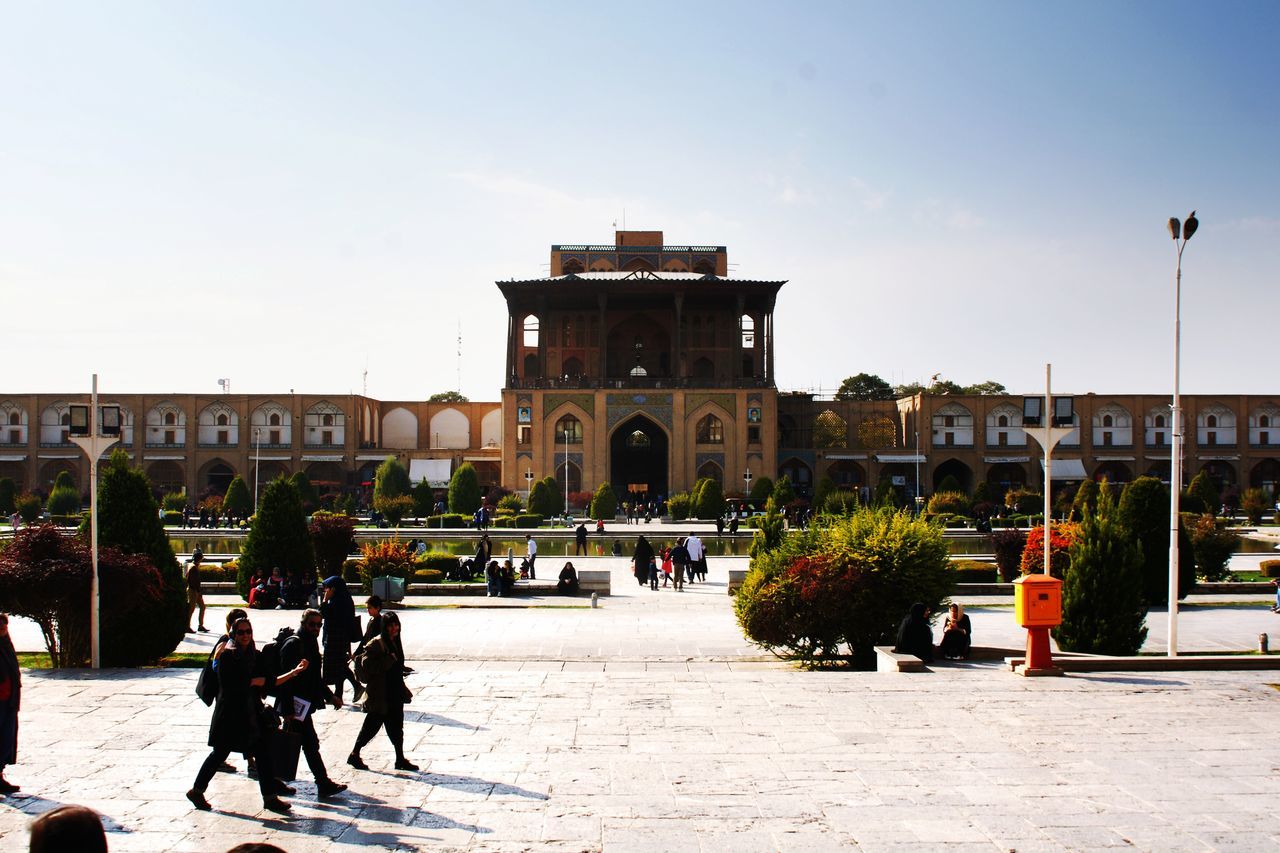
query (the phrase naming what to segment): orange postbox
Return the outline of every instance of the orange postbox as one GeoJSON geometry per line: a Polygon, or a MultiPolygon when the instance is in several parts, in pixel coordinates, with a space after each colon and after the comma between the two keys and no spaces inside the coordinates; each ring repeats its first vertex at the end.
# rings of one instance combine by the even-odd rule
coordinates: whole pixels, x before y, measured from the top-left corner
{"type": "Polygon", "coordinates": [[[1049,630],[1062,622],[1062,581],[1046,574],[1030,574],[1014,580],[1015,616],[1017,623],[1028,630],[1026,658],[1024,670],[1030,674],[1054,672],[1049,639],[1049,630]]]}

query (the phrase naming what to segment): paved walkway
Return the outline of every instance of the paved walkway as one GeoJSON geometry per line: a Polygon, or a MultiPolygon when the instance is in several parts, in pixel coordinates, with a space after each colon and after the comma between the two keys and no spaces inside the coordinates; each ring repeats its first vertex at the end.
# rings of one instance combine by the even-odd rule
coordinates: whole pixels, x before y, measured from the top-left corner
{"type": "MultiPolygon", "coordinates": [[[[354,710],[327,711],[318,718],[324,753],[336,778],[352,786],[345,796],[319,803],[304,768],[290,819],[261,812],[255,785],[241,775],[217,775],[208,793],[216,812],[196,813],[182,797],[204,756],[209,712],[194,696],[195,670],[25,673],[20,763],[8,773],[26,793],[0,800],[0,849],[22,849],[29,817],[63,802],[88,804],[106,815],[111,849],[220,851],[246,840],[267,840],[291,851],[374,849],[515,850],[891,850],[936,845],[986,851],[1127,848],[1146,850],[1268,849],[1280,847],[1273,811],[1280,790],[1277,673],[1100,674],[1026,680],[984,663],[942,666],[925,675],[797,671],[747,644],[735,627],[723,584],[726,565],[712,562],[712,583],[681,593],[642,590],[618,568],[614,595],[593,611],[583,600],[504,601],[498,607],[415,608],[404,611],[406,645],[415,665],[405,739],[421,773],[396,773],[384,739],[365,750],[372,771],[354,771],[342,764],[363,716],[354,710]]],[[[1181,619],[1182,648],[1251,648],[1260,626],[1280,628],[1280,617],[1255,606],[1191,608],[1181,619]]],[[[978,605],[972,611],[979,643],[1021,645],[1009,608],[978,605]]],[[[296,623],[298,613],[254,612],[260,639],[269,625],[296,623]]],[[[1153,613],[1153,635],[1164,620],[1153,613]]]]}

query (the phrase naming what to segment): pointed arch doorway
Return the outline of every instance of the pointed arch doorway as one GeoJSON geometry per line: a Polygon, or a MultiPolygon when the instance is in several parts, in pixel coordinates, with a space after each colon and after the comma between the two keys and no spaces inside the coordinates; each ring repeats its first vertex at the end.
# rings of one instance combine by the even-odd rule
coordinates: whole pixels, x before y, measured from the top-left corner
{"type": "Polygon", "coordinates": [[[635,415],[620,425],[613,434],[610,447],[610,482],[621,501],[626,499],[624,495],[646,496],[650,499],[668,496],[668,438],[660,426],[643,415],[635,415]]]}

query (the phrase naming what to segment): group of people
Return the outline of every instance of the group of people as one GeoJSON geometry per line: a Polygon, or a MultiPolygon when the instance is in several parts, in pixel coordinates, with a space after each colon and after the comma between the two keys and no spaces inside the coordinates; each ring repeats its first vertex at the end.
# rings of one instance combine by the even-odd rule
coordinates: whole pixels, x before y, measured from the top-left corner
{"type": "Polygon", "coordinates": [[[685,584],[698,580],[706,582],[707,565],[705,545],[695,533],[687,537],[678,538],[674,544],[655,550],[643,535],[639,536],[632,555],[632,573],[641,587],[648,584],[651,590],[658,591],[660,578],[662,587],[673,586],[676,591],[683,591],[685,584]]]}
{"type": "Polygon", "coordinates": [[[297,631],[285,627],[272,642],[259,649],[246,610],[236,608],[227,615],[227,632],[216,642],[196,690],[213,708],[208,741],[211,749],[186,796],[198,810],[212,809],[204,793],[217,772],[235,772],[226,759],[232,752],[248,757],[250,776],[256,776],[265,809],[284,814],[291,808],[281,797],[296,793],[278,773],[277,758],[288,760],[289,744],[295,745],[294,761],[300,750],[315,781],[317,795],[325,800],[347,789],[329,776],[322,757],[313,716],[328,706],[343,708],[343,687],[348,680],[354,685],[353,703],[363,698],[365,719],[346,762],[355,769],[368,769],[360,753],[382,728],[393,746],[396,770],[418,770],[404,755],[403,738],[404,706],[412,699],[404,677],[413,670],[406,665],[397,614],[384,610],[382,600],[375,595],[365,603],[370,622],[363,633],[346,583],[337,576],[324,580],[321,607],[304,609],[297,631]]]}
{"type": "MultiPolygon", "coordinates": [[[[918,602],[911,606],[909,613],[900,624],[894,649],[896,653],[913,655],[925,662],[933,662],[935,655],[932,630],[929,620],[930,611],[924,603],[918,602]]],[[[970,620],[962,606],[956,603],[950,603],[944,624],[941,643],[936,647],[936,654],[947,660],[967,659],[971,649],[972,630],[970,620]]]]}
{"type": "Polygon", "coordinates": [[[248,601],[250,609],[289,609],[306,607],[310,602],[315,589],[314,573],[308,578],[300,569],[294,568],[286,574],[280,567],[274,567],[269,575],[264,574],[260,575],[256,574],[251,577],[248,601]]]}

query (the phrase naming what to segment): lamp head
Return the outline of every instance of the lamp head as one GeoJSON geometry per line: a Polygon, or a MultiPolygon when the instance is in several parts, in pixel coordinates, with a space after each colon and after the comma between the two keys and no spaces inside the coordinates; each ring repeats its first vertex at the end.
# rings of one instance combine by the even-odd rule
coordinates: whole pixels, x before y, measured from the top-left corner
{"type": "Polygon", "coordinates": [[[1198,220],[1196,217],[1196,212],[1193,210],[1184,223],[1182,234],[1184,241],[1189,240],[1196,231],[1198,227],[1198,220]]]}
{"type": "Polygon", "coordinates": [[[1181,229],[1181,222],[1175,217],[1171,217],[1168,221],[1168,228],[1172,239],[1177,240],[1180,235],[1181,229]]]}

